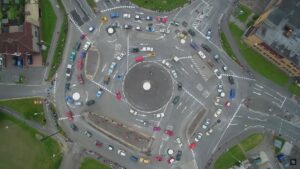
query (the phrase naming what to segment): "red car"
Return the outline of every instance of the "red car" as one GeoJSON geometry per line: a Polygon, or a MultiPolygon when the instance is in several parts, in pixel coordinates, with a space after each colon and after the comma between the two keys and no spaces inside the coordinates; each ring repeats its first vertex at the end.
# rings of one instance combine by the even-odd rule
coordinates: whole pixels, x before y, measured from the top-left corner
{"type": "Polygon", "coordinates": [[[192,150],[196,148],[196,144],[197,143],[193,142],[189,145],[189,149],[192,150]]]}
{"type": "Polygon", "coordinates": [[[83,59],[79,58],[77,60],[76,66],[78,70],[82,70],[83,64],[83,59]]]}
{"type": "Polygon", "coordinates": [[[171,164],[176,160],[172,157],[171,157],[167,160],[168,164],[171,164]]]}
{"type": "Polygon", "coordinates": [[[69,121],[73,121],[74,117],[73,119],[73,115],[72,111],[68,111],[67,113],[66,111],[66,115],[69,121]]]}
{"type": "Polygon", "coordinates": [[[170,136],[170,137],[174,135],[174,132],[170,130],[165,130],[164,133],[169,136],[170,136]]]}
{"type": "Polygon", "coordinates": [[[166,17],[157,16],[156,18],[157,22],[163,23],[167,23],[168,22],[168,18],[166,17]]]}
{"type": "Polygon", "coordinates": [[[120,91],[116,91],[115,95],[116,93],[116,98],[119,102],[121,99],[121,95],[120,91]]]}
{"type": "Polygon", "coordinates": [[[142,62],[144,59],[144,57],[142,56],[137,56],[136,58],[135,56],[135,61],[138,62],[142,62]]]}
{"type": "Polygon", "coordinates": [[[224,105],[226,107],[230,107],[231,103],[228,101],[226,101],[224,105]]]}
{"type": "Polygon", "coordinates": [[[87,35],[86,33],[83,33],[80,37],[81,40],[84,40],[87,35]]]}
{"type": "Polygon", "coordinates": [[[78,74],[80,75],[77,75],[77,79],[78,81],[81,85],[85,83],[84,82],[82,74],[78,74]]]}
{"type": "Polygon", "coordinates": [[[163,159],[164,158],[160,155],[156,156],[155,155],[155,160],[158,161],[162,161],[163,159]]]}
{"type": "Polygon", "coordinates": [[[104,144],[99,141],[97,139],[95,142],[95,146],[100,147],[104,146],[102,145],[104,144]]]}
{"type": "Polygon", "coordinates": [[[154,126],[156,127],[153,127],[153,131],[160,131],[162,129],[158,126],[154,126]]]}

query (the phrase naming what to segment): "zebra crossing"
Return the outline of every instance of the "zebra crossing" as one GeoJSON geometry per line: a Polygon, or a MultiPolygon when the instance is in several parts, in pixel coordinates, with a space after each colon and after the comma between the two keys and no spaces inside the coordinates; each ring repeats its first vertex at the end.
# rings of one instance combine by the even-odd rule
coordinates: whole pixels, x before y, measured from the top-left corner
{"type": "MultiPolygon", "coordinates": [[[[191,60],[193,64],[199,73],[206,82],[208,79],[207,75],[202,70],[200,66],[203,64],[199,62],[202,62],[198,59],[191,58],[191,60]]],[[[192,65],[191,66],[192,68],[192,65]]]]}
{"type": "Polygon", "coordinates": [[[241,79],[245,80],[256,81],[255,79],[251,78],[243,77],[235,75],[225,74],[221,74],[221,76],[228,76],[226,77],[231,76],[232,76],[232,77],[241,79]]]}
{"type": "Polygon", "coordinates": [[[101,9],[101,13],[113,10],[118,9],[124,9],[122,8],[126,9],[126,8],[130,9],[134,9],[136,7],[134,6],[118,6],[116,7],[110,8],[102,10],[101,9]]]}

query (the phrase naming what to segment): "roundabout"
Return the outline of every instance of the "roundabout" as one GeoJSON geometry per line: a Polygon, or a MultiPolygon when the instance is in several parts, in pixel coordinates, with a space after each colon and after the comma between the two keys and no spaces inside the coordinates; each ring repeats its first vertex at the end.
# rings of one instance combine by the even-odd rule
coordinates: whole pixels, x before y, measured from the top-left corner
{"type": "Polygon", "coordinates": [[[123,84],[123,88],[125,96],[128,102],[136,109],[147,112],[152,112],[157,110],[163,107],[169,100],[172,95],[172,80],[170,75],[168,71],[163,68],[160,64],[153,62],[143,62],[136,65],[129,70],[125,76],[123,84]]]}

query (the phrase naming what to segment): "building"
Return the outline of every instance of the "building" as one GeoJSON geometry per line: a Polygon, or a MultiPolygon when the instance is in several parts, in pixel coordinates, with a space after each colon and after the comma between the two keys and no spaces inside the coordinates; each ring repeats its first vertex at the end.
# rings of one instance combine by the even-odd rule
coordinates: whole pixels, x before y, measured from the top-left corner
{"type": "Polygon", "coordinates": [[[300,18],[299,20],[300,12],[300,0],[279,0],[277,4],[272,8],[264,12],[249,29],[245,32],[244,39],[245,43],[253,48],[291,76],[300,76],[300,18]]]}

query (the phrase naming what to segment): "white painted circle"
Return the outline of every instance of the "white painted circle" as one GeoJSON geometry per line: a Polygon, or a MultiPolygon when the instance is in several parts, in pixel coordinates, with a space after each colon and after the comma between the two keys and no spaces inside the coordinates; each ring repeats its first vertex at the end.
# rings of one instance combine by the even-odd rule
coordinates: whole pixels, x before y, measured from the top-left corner
{"type": "Polygon", "coordinates": [[[75,92],[75,94],[74,92],[72,96],[73,100],[75,100],[76,101],[80,99],[80,94],[77,92],[75,92]]]}
{"type": "Polygon", "coordinates": [[[108,28],[108,30],[107,30],[109,34],[110,34],[114,33],[114,29],[112,28],[108,28]]]}
{"type": "Polygon", "coordinates": [[[181,44],[185,44],[186,42],[186,40],[185,39],[181,39],[180,42],[181,44]]]}
{"type": "Polygon", "coordinates": [[[172,149],[168,149],[167,151],[168,155],[173,155],[174,154],[174,150],[172,149]]]}
{"type": "Polygon", "coordinates": [[[143,83],[143,88],[146,92],[147,91],[151,89],[151,83],[148,81],[147,81],[143,83]]]}

